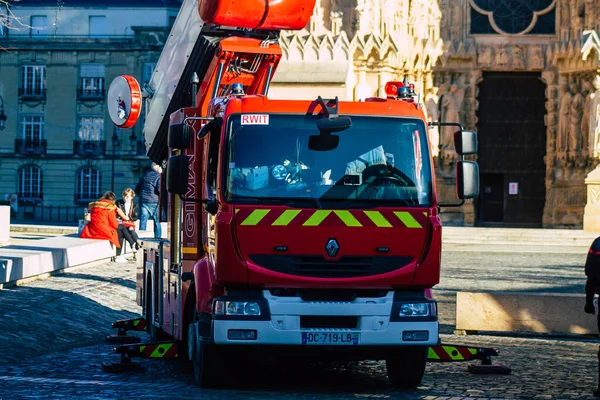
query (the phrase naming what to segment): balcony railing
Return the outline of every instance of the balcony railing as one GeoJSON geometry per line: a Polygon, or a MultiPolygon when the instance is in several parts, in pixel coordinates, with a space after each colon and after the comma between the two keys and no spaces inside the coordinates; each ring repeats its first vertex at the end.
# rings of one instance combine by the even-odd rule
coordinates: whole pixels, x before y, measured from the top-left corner
{"type": "Polygon", "coordinates": [[[20,99],[23,100],[42,100],[46,99],[46,89],[23,88],[19,88],[18,93],[20,99]]]}
{"type": "Polygon", "coordinates": [[[88,203],[93,202],[99,199],[102,195],[102,193],[92,194],[87,194],[75,193],[74,197],[74,201],[76,204],[83,205],[86,207],[88,206],[88,203]]]}
{"type": "Polygon", "coordinates": [[[74,140],[74,155],[85,157],[93,157],[104,156],[106,152],[106,141],[78,140],[74,140]]]}
{"type": "Polygon", "coordinates": [[[33,204],[38,204],[42,202],[43,200],[43,193],[29,193],[19,192],[17,194],[18,202],[20,205],[33,204]]]}
{"type": "Polygon", "coordinates": [[[11,221],[31,221],[72,222],[77,223],[83,216],[84,212],[84,208],[89,205],[85,204],[78,206],[42,205],[40,201],[32,203],[22,203],[19,197],[19,203],[18,212],[14,213],[14,217],[11,215],[11,221]]]}
{"type": "Polygon", "coordinates": [[[15,139],[15,154],[26,155],[45,155],[47,148],[47,142],[48,141],[44,140],[15,139]]]}
{"type": "Polygon", "coordinates": [[[105,98],[105,90],[103,89],[88,89],[79,87],[77,93],[79,101],[80,100],[100,100],[105,98]]]}

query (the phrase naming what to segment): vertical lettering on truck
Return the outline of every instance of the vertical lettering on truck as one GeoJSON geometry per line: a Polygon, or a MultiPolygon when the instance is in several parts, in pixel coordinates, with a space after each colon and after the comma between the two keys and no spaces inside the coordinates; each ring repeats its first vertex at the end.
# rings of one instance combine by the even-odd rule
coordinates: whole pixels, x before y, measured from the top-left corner
{"type": "MultiPolygon", "coordinates": [[[[195,202],[183,202],[182,228],[183,232],[182,237],[182,247],[194,249],[194,251],[183,251],[182,259],[197,259],[198,240],[197,231],[197,207],[195,202]]],[[[196,178],[197,159],[196,154],[196,150],[197,144],[196,140],[192,140],[192,147],[184,151],[189,158],[188,183],[187,193],[185,197],[190,198],[195,198],[197,185],[196,178]]],[[[193,121],[192,126],[196,132],[199,128],[197,121],[193,121]]]]}

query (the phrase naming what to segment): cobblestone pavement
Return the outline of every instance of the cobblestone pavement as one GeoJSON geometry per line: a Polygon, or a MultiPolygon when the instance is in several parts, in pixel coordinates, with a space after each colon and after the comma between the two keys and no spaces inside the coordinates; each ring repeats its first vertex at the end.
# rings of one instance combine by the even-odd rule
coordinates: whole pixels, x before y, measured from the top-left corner
{"type": "Polygon", "coordinates": [[[484,290],[505,291],[520,290],[582,293],[584,283],[582,266],[586,255],[445,252],[441,284],[435,293],[440,300],[440,319],[445,343],[498,347],[502,353],[494,361],[513,367],[512,375],[470,375],[466,363],[429,364],[421,386],[413,391],[396,391],[387,384],[384,362],[368,362],[340,365],[298,364],[289,360],[270,362],[258,360],[246,369],[242,365],[229,373],[233,383],[229,390],[201,390],[194,385],[188,366],[177,361],[138,360],[147,370],[143,373],[106,374],[102,372],[101,362],[119,360],[111,351],[112,345],[104,343],[105,335],[111,334],[110,321],[139,315],[140,309],[135,303],[134,264],[105,264],[71,270],[67,273],[0,292],[0,399],[37,399],[41,398],[82,399],[158,398],[167,399],[342,399],[513,399],[520,398],[547,399],[587,399],[596,384],[596,363],[597,341],[589,339],[492,336],[455,336],[451,334],[454,322],[453,295],[458,290],[484,290]]]}

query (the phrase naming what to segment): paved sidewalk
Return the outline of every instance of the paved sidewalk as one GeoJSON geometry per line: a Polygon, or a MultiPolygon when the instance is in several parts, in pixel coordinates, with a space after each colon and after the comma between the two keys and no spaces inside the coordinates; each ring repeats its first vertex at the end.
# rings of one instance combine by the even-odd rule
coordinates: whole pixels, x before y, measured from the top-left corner
{"type": "MultiPolygon", "coordinates": [[[[54,277],[29,283],[24,286],[0,290],[0,375],[0,399],[31,398],[88,399],[144,398],[185,399],[195,398],[236,400],[257,399],[324,399],[329,400],[369,398],[388,399],[588,399],[596,383],[597,341],[582,338],[562,339],[497,336],[460,336],[442,334],[444,343],[473,345],[499,348],[502,354],[494,361],[512,366],[513,374],[506,376],[468,375],[465,363],[429,364],[422,385],[415,391],[395,391],[387,383],[384,363],[368,362],[337,367],[308,366],[284,359],[275,365],[254,359],[250,369],[231,374],[232,379],[241,380],[238,390],[206,391],[194,386],[189,369],[183,368],[181,363],[155,360],[139,360],[148,370],[142,374],[106,374],[101,371],[100,362],[118,360],[104,341],[106,335],[114,333],[109,324],[117,319],[139,316],[140,309],[135,303],[135,264],[107,264],[74,268],[54,277]]],[[[449,252],[444,255],[445,274],[455,276],[464,263],[477,266],[477,260],[470,260],[464,253],[449,252]]],[[[446,295],[446,305],[441,309],[440,324],[450,326],[454,324],[453,315],[442,310],[451,308],[452,296],[446,295]]],[[[548,255],[558,265],[572,263],[570,255],[561,262],[555,255],[548,255]]],[[[446,293],[453,288],[454,281],[446,281],[441,289],[446,293]]],[[[497,254],[488,254],[500,265],[508,262],[497,254]]],[[[489,279],[500,279],[501,270],[495,269],[496,276],[489,279]]],[[[477,284],[478,279],[471,275],[472,285],[477,284]]],[[[508,283],[513,276],[504,276],[508,283]]]]}
{"type": "Polygon", "coordinates": [[[0,364],[13,364],[24,359],[29,359],[49,351],[58,352],[70,349],[103,342],[107,334],[111,334],[110,323],[118,319],[138,317],[141,310],[135,303],[135,264],[131,262],[126,264],[107,263],[84,267],[74,267],[66,272],[50,278],[34,281],[22,286],[0,290],[0,355],[0,364]]]}

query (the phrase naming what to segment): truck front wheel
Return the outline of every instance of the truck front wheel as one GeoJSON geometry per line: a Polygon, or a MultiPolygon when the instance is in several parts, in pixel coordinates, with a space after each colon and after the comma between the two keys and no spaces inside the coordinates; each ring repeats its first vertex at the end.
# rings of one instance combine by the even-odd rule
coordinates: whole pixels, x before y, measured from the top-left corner
{"type": "Polygon", "coordinates": [[[427,356],[427,347],[407,347],[398,349],[392,353],[391,357],[386,360],[387,371],[389,380],[394,387],[401,388],[415,388],[420,384],[425,372],[427,356]]]}
{"type": "Polygon", "coordinates": [[[206,334],[199,325],[200,318],[197,312],[194,312],[194,316],[193,325],[196,327],[189,330],[196,337],[188,337],[188,341],[194,340],[194,344],[188,347],[193,367],[194,378],[197,385],[203,388],[212,388],[220,386],[220,379],[221,377],[219,373],[220,369],[216,357],[216,349],[214,345],[207,344],[202,340],[206,334]]]}

